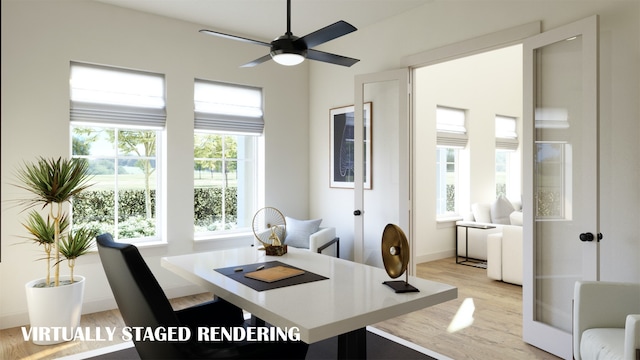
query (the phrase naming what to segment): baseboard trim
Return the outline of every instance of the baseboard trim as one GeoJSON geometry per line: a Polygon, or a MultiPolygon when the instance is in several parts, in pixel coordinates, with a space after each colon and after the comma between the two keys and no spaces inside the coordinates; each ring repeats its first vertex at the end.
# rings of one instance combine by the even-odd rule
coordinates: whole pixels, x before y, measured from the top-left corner
{"type": "Polygon", "coordinates": [[[450,249],[452,250],[449,250],[438,252],[420,255],[416,255],[415,260],[416,264],[433,261],[447,258],[454,257],[455,255],[455,249],[450,249]]]}

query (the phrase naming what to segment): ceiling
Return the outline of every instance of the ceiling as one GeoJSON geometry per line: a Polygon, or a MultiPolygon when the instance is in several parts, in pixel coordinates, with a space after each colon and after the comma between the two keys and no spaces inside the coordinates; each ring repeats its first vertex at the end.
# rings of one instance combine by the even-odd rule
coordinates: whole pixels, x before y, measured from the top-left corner
{"type": "MultiPolygon", "coordinates": [[[[287,0],[94,0],[100,2],[195,23],[201,24],[209,29],[269,42],[286,32],[287,0]]],[[[377,22],[411,10],[434,0],[291,0],[291,30],[293,34],[300,37],[338,21],[343,20],[360,29],[377,22]]]]}

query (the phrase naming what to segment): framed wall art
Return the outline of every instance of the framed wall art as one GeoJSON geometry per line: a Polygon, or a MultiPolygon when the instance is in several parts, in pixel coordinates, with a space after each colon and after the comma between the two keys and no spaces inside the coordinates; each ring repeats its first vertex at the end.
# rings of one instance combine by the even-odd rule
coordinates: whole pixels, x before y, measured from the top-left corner
{"type": "MultiPolygon", "coordinates": [[[[330,187],[337,188],[354,188],[354,105],[336,108],[330,110],[330,187]]],[[[363,110],[364,122],[364,189],[371,189],[372,185],[371,180],[371,159],[372,139],[371,134],[372,116],[372,102],[366,102],[363,110]]]]}

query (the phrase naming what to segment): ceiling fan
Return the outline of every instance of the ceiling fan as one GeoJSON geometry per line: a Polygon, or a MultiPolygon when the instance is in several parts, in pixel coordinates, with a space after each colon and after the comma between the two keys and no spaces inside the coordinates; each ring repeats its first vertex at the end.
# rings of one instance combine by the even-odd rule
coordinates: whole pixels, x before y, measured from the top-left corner
{"type": "Polygon", "coordinates": [[[345,35],[357,30],[354,26],[342,20],[299,38],[291,33],[291,0],[287,0],[287,32],[269,43],[205,29],[200,30],[201,33],[212,35],[229,39],[270,47],[270,53],[255,60],[241,66],[242,67],[252,67],[272,59],[280,64],[290,66],[299,64],[306,58],[313,60],[349,67],[360,60],[356,59],[311,49],[316,46],[345,35]]]}

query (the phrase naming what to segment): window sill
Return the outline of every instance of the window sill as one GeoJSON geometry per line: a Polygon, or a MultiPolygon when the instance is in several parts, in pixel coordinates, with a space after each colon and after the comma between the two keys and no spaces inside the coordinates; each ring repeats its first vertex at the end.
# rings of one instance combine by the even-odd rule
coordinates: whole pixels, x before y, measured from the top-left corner
{"type": "MultiPolygon", "coordinates": [[[[164,247],[168,245],[169,244],[165,241],[153,240],[155,241],[141,241],[137,242],[119,241],[116,243],[120,243],[131,244],[135,246],[140,249],[145,248],[157,248],[164,247]]],[[[88,252],[89,253],[94,254],[98,254],[98,251],[97,244],[94,244],[88,252]]]]}
{"type": "Polygon", "coordinates": [[[228,233],[218,233],[204,234],[194,237],[194,251],[204,251],[225,249],[242,247],[247,246],[253,246],[255,239],[253,232],[247,231],[238,231],[240,232],[228,233]]]}
{"type": "Polygon", "coordinates": [[[194,235],[194,242],[198,243],[201,242],[216,241],[233,240],[237,239],[238,240],[246,239],[248,238],[253,239],[254,235],[251,231],[243,231],[242,232],[224,233],[211,233],[199,235],[194,235]]]}
{"type": "Polygon", "coordinates": [[[453,216],[439,217],[435,221],[439,224],[454,223],[457,221],[463,220],[463,217],[458,215],[451,215],[453,216]]]}
{"type": "Polygon", "coordinates": [[[133,245],[134,245],[139,248],[146,248],[163,247],[168,245],[168,242],[166,241],[154,240],[156,241],[147,241],[133,242],[129,242],[133,245]]]}
{"type": "Polygon", "coordinates": [[[463,217],[456,215],[452,215],[450,216],[446,216],[440,217],[436,219],[436,228],[439,229],[451,229],[455,228],[456,222],[463,219],[463,217]]]}

